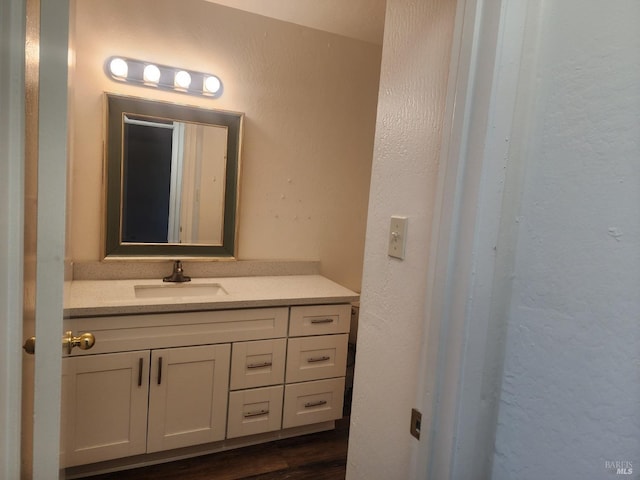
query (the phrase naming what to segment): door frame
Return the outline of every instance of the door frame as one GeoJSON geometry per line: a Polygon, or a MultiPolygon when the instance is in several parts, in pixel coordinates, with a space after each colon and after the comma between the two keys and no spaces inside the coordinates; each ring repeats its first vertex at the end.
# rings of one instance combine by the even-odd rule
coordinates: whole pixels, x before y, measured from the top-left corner
{"type": "MultiPolygon", "coordinates": [[[[38,97],[38,182],[36,311],[37,354],[35,358],[35,397],[33,419],[32,465],[28,469],[34,478],[58,478],[60,441],[61,339],[62,332],[67,159],[67,95],[69,0],[46,0],[40,4],[39,84],[38,97]]],[[[21,421],[22,403],[23,281],[24,237],[25,82],[26,0],[2,0],[2,46],[8,45],[0,58],[0,128],[0,153],[2,157],[0,186],[2,193],[0,205],[0,302],[0,328],[4,338],[0,373],[0,418],[5,426],[0,436],[0,472],[3,478],[21,478],[21,421]]]]}
{"type": "Polygon", "coordinates": [[[4,339],[0,347],[0,424],[5,426],[0,432],[0,478],[20,478],[20,427],[22,368],[22,295],[24,184],[24,92],[25,88],[24,65],[25,35],[25,0],[2,0],[0,4],[0,43],[4,48],[0,52],[0,338],[4,339]]]}
{"type": "Polygon", "coordinates": [[[488,479],[491,475],[504,353],[516,230],[513,226],[519,195],[517,156],[517,147],[511,139],[520,83],[527,18],[536,14],[534,2],[509,0],[459,0],[451,60],[439,176],[437,187],[428,275],[426,325],[423,346],[418,404],[423,413],[422,430],[427,433],[415,453],[414,477],[431,479],[488,479]]]}
{"type": "Polygon", "coordinates": [[[61,399],[61,376],[63,313],[66,216],[67,150],[69,43],[69,0],[43,0],[40,4],[40,43],[38,109],[38,188],[36,274],[36,318],[35,322],[37,342],[35,361],[33,460],[33,478],[50,478],[59,471],[61,399]]]}

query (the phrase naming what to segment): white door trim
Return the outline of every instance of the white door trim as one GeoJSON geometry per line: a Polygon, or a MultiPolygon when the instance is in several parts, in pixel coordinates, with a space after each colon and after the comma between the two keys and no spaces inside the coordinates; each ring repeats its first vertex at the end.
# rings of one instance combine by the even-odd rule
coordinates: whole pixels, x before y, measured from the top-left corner
{"type": "Polygon", "coordinates": [[[0,345],[0,425],[4,425],[0,432],[0,478],[20,478],[20,443],[22,343],[23,229],[24,194],[24,96],[25,0],[3,0],[0,4],[0,99],[0,337],[2,341],[0,345]]]}
{"type": "Polygon", "coordinates": [[[67,115],[69,8],[68,0],[47,0],[40,3],[40,76],[39,87],[38,180],[36,311],[36,335],[34,415],[33,478],[53,478],[58,475],[60,444],[61,340],[63,321],[63,294],[65,238],[67,158],[67,115]]]}
{"type": "Polygon", "coordinates": [[[420,443],[415,478],[442,479],[488,479],[491,475],[498,404],[501,384],[506,322],[506,310],[512,265],[509,250],[514,238],[501,238],[504,212],[514,211],[506,202],[518,197],[505,189],[510,150],[510,139],[520,72],[528,1],[459,0],[451,64],[448,100],[435,211],[427,297],[427,321],[422,362],[423,382],[418,403],[423,410],[423,431],[427,435],[420,443]]]}

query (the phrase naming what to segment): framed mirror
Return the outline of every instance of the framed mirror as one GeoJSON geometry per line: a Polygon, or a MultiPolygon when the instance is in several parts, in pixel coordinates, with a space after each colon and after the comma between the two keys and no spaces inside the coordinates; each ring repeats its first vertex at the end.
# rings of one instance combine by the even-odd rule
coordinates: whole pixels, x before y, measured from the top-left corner
{"type": "Polygon", "coordinates": [[[197,257],[234,258],[237,240],[237,209],[238,205],[243,114],[114,95],[105,93],[106,126],[105,179],[106,214],[104,258],[125,257],[197,257]]]}

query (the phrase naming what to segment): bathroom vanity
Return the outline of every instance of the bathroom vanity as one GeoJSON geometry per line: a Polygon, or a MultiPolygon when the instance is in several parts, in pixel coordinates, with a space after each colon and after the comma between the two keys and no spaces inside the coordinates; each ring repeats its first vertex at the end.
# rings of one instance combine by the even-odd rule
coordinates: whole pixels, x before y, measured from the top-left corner
{"type": "Polygon", "coordinates": [[[89,350],[74,349],[63,357],[63,437],[61,459],[69,478],[209,453],[334,428],[334,421],[342,416],[351,303],[359,299],[357,294],[317,274],[197,279],[185,284],[165,284],[160,280],[102,280],[70,282],[66,291],[65,328],[77,335],[90,331],[95,337],[95,345],[89,350]]]}

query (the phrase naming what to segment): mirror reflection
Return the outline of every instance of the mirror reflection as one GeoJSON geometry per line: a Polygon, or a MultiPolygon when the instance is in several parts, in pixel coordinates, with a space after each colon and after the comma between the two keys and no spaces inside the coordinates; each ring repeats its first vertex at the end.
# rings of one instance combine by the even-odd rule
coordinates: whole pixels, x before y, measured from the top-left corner
{"type": "Polygon", "coordinates": [[[222,245],[223,235],[224,193],[224,179],[226,168],[227,126],[205,125],[130,114],[124,114],[124,125],[122,223],[122,242],[222,245]]]}
{"type": "Polygon", "coordinates": [[[107,202],[105,256],[137,255],[234,257],[235,252],[236,215],[239,175],[239,159],[242,119],[242,114],[218,111],[112,95],[107,94],[107,170],[106,194],[107,202]]]}

